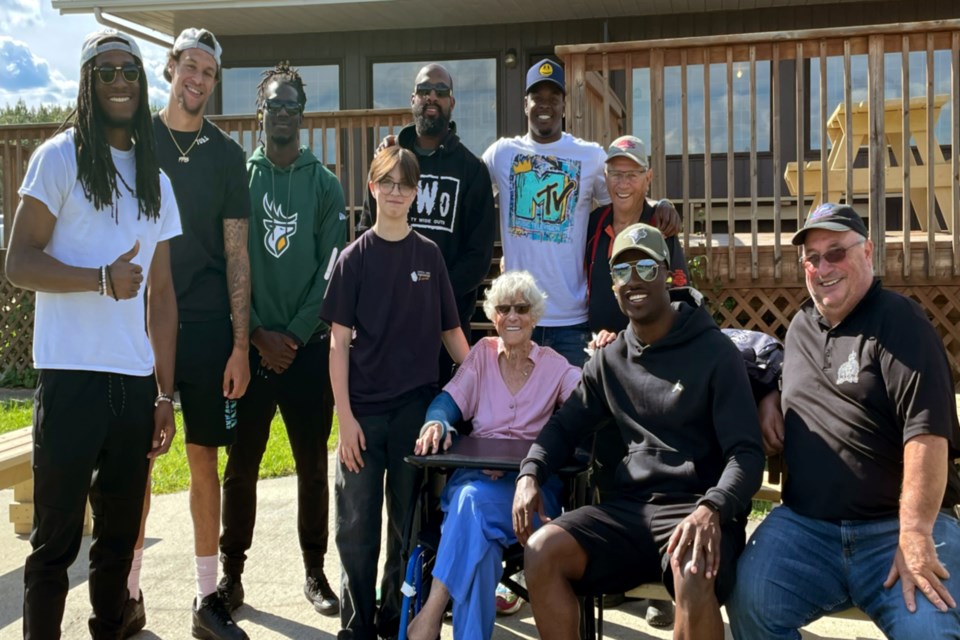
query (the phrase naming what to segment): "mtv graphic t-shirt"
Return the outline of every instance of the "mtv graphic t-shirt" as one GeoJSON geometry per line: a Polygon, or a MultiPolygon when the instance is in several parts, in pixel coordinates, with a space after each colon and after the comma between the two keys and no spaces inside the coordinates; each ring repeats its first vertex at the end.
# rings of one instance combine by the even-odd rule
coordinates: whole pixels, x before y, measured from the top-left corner
{"type": "Polygon", "coordinates": [[[609,203],[603,172],[606,154],[600,146],[564,133],[559,141],[547,144],[536,143],[528,135],[509,139],[499,139],[482,155],[498,193],[504,258],[507,269],[528,270],[547,294],[546,311],[539,324],[543,326],[568,326],[587,322],[587,290],[583,258],[588,230],[589,215],[595,204],[609,203]]]}

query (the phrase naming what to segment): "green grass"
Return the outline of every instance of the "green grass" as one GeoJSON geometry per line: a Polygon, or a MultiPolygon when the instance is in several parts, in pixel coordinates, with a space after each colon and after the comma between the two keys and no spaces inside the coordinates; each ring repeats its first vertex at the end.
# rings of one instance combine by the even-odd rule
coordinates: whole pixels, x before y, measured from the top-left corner
{"type": "MultiPolygon", "coordinates": [[[[157,459],[153,474],[153,494],[164,494],[186,490],[189,486],[189,472],[184,443],[182,414],[178,409],[175,413],[177,433],[169,452],[157,459]]],[[[284,424],[278,413],[271,424],[271,433],[260,469],[260,478],[271,478],[292,475],[296,470],[284,424]]],[[[11,400],[0,403],[0,434],[22,428],[32,423],[32,402],[25,400],[11,400]]],[[[327,450],[332,450],[336,445],[338,434],[338,422],[335,415],[327,450]]],[[[219,457],[219,469],[221,477],[226,463],[226,451],[221,447],[219,457]]]]}

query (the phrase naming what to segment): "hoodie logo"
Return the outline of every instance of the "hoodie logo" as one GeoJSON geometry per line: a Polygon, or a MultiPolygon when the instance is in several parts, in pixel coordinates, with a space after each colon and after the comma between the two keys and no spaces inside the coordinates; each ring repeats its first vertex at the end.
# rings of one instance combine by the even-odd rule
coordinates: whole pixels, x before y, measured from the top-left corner
{"type": "Polygon", "coordinates": [[[837,384],[848,383],[853,383],[855,384],[859,382],[859,365],[855,352],[851,352],[846,362],[839,367],[837,375],[837,384]]]}
{"type": "Polygon", "coordinates": [[[265,229],[264,246],[271,255],[278,259],[289,247],[292,237],[296,234],[298,214],[295,213],[289,216],[285,216],[281,205],[273,203],[265,193],[262,204],[266,217],[262,222],[265,229]]]}
{"type": "Polygon", "coordinates": [[[408,219],[411,226],[418,229],[453,232],[459,203],[459,197],[460,179],[455,177],[430,174],[421,174],[417,187],[417,194],[416,199],[409,212],[408,219]]]}

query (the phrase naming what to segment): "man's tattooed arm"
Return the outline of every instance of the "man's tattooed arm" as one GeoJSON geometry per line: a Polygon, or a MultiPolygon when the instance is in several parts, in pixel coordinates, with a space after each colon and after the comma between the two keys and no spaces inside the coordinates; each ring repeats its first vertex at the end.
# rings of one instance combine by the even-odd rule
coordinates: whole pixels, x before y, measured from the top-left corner
{"type": "Polygon", "coordinates": [[[232,318],[234,349],[241,350],[245,353],[249,347],[250,281],[250,271],[248,251],[248,219],[224,219],[223,224],[227,282],[232,318]]]}

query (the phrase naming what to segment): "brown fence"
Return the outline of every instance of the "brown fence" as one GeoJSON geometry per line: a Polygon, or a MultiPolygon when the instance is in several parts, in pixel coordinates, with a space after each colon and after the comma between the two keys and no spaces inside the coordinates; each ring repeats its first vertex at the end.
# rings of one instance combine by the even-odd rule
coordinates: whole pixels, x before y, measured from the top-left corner
{"type": "Polygon", "coordinates": [[[960,373],[960,19],[919,23],[564,46],[556,48],[566,65],[570,108],[567,127],[576,135],[597,137],[596,121],[611,118],[609,110],[596,108],[597,98],[587,78],[596,73],[605,84],[625,86],[624,131],[644,130],[649,136],[654,196],[672,198],[684,214],[684,246],[699,271],[697,281],[722,325],[755,329],[783,336],[791,319],[807,296],[790,237],[812,207],[825,200],[852,203],[866,218],[875,247],[875,269],[888,286],[922,303],[944,341],[955,371],[960,373]],[[727,135],[711,135],[711,126],[727,135]]]}
{"type": "MultiPolygon", "coordinates": [[[[649,95],[653,193],[673,198],[691,213],[691,183],[702,189],[703,237],[709,275],[718,274],[719,259],[735,264],[738,244],[750,247],[749,275],[727,268],[728,278],[784,278],[784,238],[819,200],[865,201],[870,233],[878,248],[875,265],[880,276],[889,268],[886,206],[889,199],[898,196],[902,211],[900,230],[897,240],[905,254],[920,241],[932,256],[940,239],[948,239],[953,249],[952,275],[960,275],[960,157],[960,19],[918,23],[565,46],[556,49],[567,65],[573,115],[567,122],[573,134],[589,135],[587,75],[595,71],[609,84],[615,73],[626,74],[626,131],[633,131],[635,93],[649,95]],[[679,127],[680,149],[681,178],[675,192],[668,192],[665,114],[665,72],[679,73],[679,127]],[[758,135],[770,136],[768,159],[772,164],[772,235],[760,238],[758,135]],[[725,152],[712,153],[711,125],[719,121],[710,112],[719,108],[711,99],[711,72],[725,76],[725,103],[719,106],[726,129],[725,152]],[[749,146],[743,153],[735,150],[735,118],[748,118],[749,146]],[[739,172],[748,172],[749,195],[739,198],[734,185],[739,172]],[[692,95],[701,95],[702,123],[689,120],[692,95]],[[750,232],[736,233],[738,209],[747,209],[750,232]],[[940,114],[950,112],[947,140],[936,137],[940,114]],[[633,86],[634,71],[642,68],[649,76],[649,86],[633,86]],[[703,130],[702,148],[691,151],[692,129],[703,130]],[[792,85],[795,105],[781,104],[784,85],[792,85]],[[715,160],[719,160],[727,185],[714,184],[715,160]],[[935,83],[935,56],[948,71],[939,75],[949,82],[935,83]],[[767,241],[775,248],[766,263],[761,260],[759,249],[767,241]],[[900,96],[885,95],[894,78],[901,82],[900,96]],[[735,108],[735,97],[746,82],[745,104],[735,108]],[[771,103],[758,105],[758,87],[764,87],[771,103]],[[812,122],[820,123],[818,136],[808,136],[805,129],[812,122]],[[702,168],[702,175],[692,175],[695,158],[702,168]],[[911,84],[923,86],[923,91],[911,96],[911,84]],[[769,75],[758,76],[758,64],[762,62],[769,75]],[[693,70],[703,83],[689,83],[693,70]],[[784,156],[787,148],[793,148],[792,163],[784,156]],[[715,237],[718,226],[726,229],[726,236],[715,237]],[[859,72],[862,66],[867,80],[863,88],[859,72]],[[836,79],[828,92],[828,75],[836,79]]],[[[685,214],[685,245],[689,245],[695,216],[685,214]]],[[[909,261],[901,265],[903,276],[911,276],[909,261]]],[[[935,276],[929,266],[925,276],[935,276]]]]}

